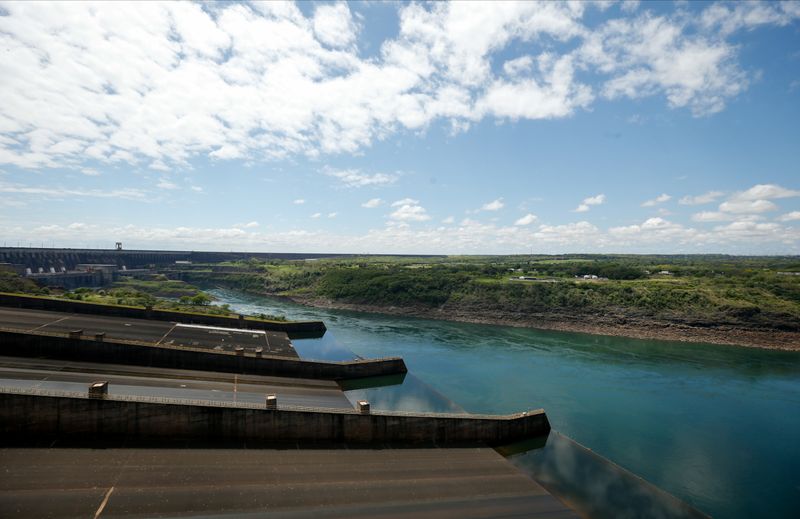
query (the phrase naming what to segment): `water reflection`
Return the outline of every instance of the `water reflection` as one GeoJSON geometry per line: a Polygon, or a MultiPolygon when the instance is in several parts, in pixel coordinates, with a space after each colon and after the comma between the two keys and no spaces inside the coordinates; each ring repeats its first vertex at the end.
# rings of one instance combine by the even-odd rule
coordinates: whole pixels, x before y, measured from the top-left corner
{"type": "MultiPolygon", "coordinates": [[[[596,519],[636,519],[640,518],[657,519],[702,518],[706,516],[674,497],[608,461],[561,434],[552,430],[543,446],[525,445],[534,449],[519,453],[511,453],[508,458],[524,471],[530,474],[544,487],[582,515],[596,519]]],[[[515,445],[504,448],[509,452],[514,452],[515,445]]]]}
{"type": "Polygon", "coordinates": [[[350,388],[344,387],[347,398],[354,403],[359,400],[369,400],[372,409],[377,410],[415,412],[441,412],[456,413],[465,412],[462,408],[439,393],[411,374],[407,374],[398,385],[385,385],[378,387],[350,388]]]}

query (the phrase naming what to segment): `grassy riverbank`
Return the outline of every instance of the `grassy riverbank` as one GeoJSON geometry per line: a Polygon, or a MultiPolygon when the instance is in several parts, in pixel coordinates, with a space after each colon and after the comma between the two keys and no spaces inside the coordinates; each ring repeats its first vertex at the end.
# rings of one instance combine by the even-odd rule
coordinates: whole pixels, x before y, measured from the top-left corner
{"type": "Polygon", "coordinates": [[[800,275],[800,257],[673,256],[626,256],[569,255],[561,256],[454,257],[442,258],[360,258],[343,260],[239,262],[217,272],[196,267],[183,274],[192,283],[220,285],[256,293],[284,296],[311,305],[461,321],[501,324],[627,336],[792,349],[800,349],[800,275]]]}

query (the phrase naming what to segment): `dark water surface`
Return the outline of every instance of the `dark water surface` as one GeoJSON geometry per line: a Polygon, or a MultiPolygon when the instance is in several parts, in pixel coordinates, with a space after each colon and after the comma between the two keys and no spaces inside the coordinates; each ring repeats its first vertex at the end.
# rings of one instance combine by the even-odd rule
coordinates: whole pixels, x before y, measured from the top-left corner
{"type": "MultiPolygon", "coordinates": [[[[323,339],[294,342],[300,356],[333,359],[352,358],[352,352],[362,357],[403,356],[410,372],[401,389],[397,386],[360,390],[376,408],[451,411],[460,408],[476,413],[506,413],[545,407],[553,428],[650,482],[717,518],[800,517],[800,354],[735,347],[632,339],[448,322],[306,308],[279,300],[218,289],[210,292],[240,312],[283,314],[290,319],[324,320],[330,332],[323,339]]],[[[552,434],[546,449],[510,458],[518,464],[542,466],[542,460],[570,440],[552,434]]]]}

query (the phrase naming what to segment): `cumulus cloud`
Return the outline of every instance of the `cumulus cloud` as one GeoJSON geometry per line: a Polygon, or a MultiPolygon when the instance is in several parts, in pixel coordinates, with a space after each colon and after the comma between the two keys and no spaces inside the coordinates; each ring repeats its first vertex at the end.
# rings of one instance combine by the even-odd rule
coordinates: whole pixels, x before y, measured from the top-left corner
{"type": "Polygon", "coordinates": [[[681,198],[678,203],[682,205],[701,205],[711,203],[715,201],[719,198],[725,194],[720,191],[710,191],[704,194],[695,196],[690,196],[688,195],[681,198]]]}
{"type": "Polygon", "coordinates": [[[760,213],[778,210],[777,205],[767,200],[760,199],[756,200],[738,199],[731,199],[719,205],[719,210],[726,213],[736,213],[745,214],[760,213]]]}
{"type": "Polygon", "coordinates": [[[532,247],[539,252],[580,252],[588,249],[622,251],[649,251],[662,253],[693,252],[770,253],[800,252],[800,229],[785,226],[775,222],[737,221],[720,224],[708,230],[689,227],[661,218],[650,218],[640,223],[603,229],[587,221],[533,226],[503,226],[466,219],[459,224],[446,227],[414,226],[402,221],[390,221],[385,227],[376,227],[359,234],[338,234],[334,232],[293,229],[277,232],[267,232],[241,226],[229,228],[145,226],[129,225],[116,227],[107,225],[66,221],[62,223],[33,223],[28,227],[12,227],[5,221],[0,222],[0,234],[28,241],[54,240],[64,244],[80,245],[89,240],[105,241],[110,233],[135,247],[148,248],[181,247],[189,249],[266,251],[277,250],[304,252],[351,252],[355,250],[368,250],[384,253],[440,253],[447,254],[470,253],[528,253],[532,247]]]}
{"type": "Polygon", "coordinates": [[[497,211],[503,208],[505,205],[502,198],[499,198],[485,204],[481,208],[482,211],[497,211]]]}
{"type": "Polygon", "coordinates": [[[449,225],[454,223],[455,222],[455,218],[453,216],[449,216],[442,220],[443,225],[444,224],[445,224],[449,225]]]}
{"type": "Polygon", "coordinates": [[[392,203],[391,206],[393,207],[397,207],[405,205],[415,205],[419,204],[419,201],[411,198],[403,198],[405,199],[398,200],[392,203]]]}
{"type": "Polygon", "coordinates": [[[589,43],[587,54],[600,49],[602,63],[610,70],[619,71],[606,82],[603,89],[604,96],[611,99],[622,97],[639,98],[662,93],[666,96],[669,105],[675,108],[689,107],[695,116],[709,115],[720,111],[724,108],[726,100],[737,95],[747,88],[749,82],[748,77],[734,62],[734,46],[709,40],[687,38],[682,35],[683,28],[668,19],[648,16],[630,22],[610,25],[607,33],[595,36],[597,41],[589,43]]]}
{"type": "MultiPolygon", "coordinates": [[[[345,3],[318,5],[308,17],[294,4],[271,2],[213,4],[195,3],[10,3],[4,4],[0,25],[0,43],[4,50],[0,65],[0,162],[26,168],[82,168],[92,164],[128,164],[161,171],[188,166],[193,159],[264,161],[296,156],[353,153],[399,132],[425,131],[433,122],[441,121],[454,131],[464,131],[485,118],[500,120],[563,118],[571,116],[604,98],[663,96],[672,108],[686,108],[699,116],[715,113],[750,85],[752,74],[739,65],[739,47],[729,40],[734,32],[766,25],[785,25],[798,18],[796,3],[712,4],[690,18],[679,9],[672,14],[655,14],[647,9],[616,14],[600,24],[585,13],[594,8],[588,3],[532,2],[464,2],[398,5],[399,29],[367,57],[356,46],[360,24],[345,3]],[[548,42],[538,54],[513,55],[519,43],[548,42]],[[499,71],[491,66],[500,56],[509,54],[499,71]]],[[[342,174],[342,181],[351,186],[391,184],[391,174],[342,174]]]]}
{"type": "Polygon", "coordinates": [[[373,198],[361,204],[362,207],[367,208],[375,208],[379,206],[383,203],[383,200],[379,198],[373,198]]]}
{"type": "Polygon", "coordinates": [[[313,213],[310,217],[310,218],[315,219],[317,219],[321,217],[323,215],[319,212],[315,213],[313,213]]]}
{"type": "Polygon", "coordinates": [[[796,221],[800,221],[800,211],[793,211],[782,215],[777,219],[782,222],[796,221]]]}
{"type": "Polygon", "coordinates": [[[531,224],[537,221],[538,217],[533,214],[529,213],[515,221],[514,225],[519,226],[526,226],[531,224]]]}
{"type": "Polygon", "coordinates": [[[333,218],[337,217],[338,213],[336,212],[331,212],[327,214],[327,216],[329,219],[333,219],[333,218]]]}
{"type": "Polygon", "coordinates": [[[420,205],[418,200],[407,198],[392,203],[391,206],[397,208],[389,216],[390,220],[398,222],[420,222],[430,220],[430,217],[427,213],[426,209],[420,205]]]}
{"type": "Polygon", "coordinates": [[[326,45],[333,47],[345,47],[354,43],[357,36],[357,32],[358,28],[346,3],[340,2],[332,5],[320,5],[315,10],[313,18],[313,30],[318,39],[326,45]]]}
{"type": "Polygon", "coordinates": [[[247,223],[244,225],[244,228],[255,228],[259,226],[259,223],[256,221],[252,221],[247,223]]]}
{"type": "Polygon", "coordinates": [[[662,194],[657,197],[646,201],[641,204],[642,207],[652,207],[664,202],[671,200],[671,196],[667,194],[662,194]]]}
{"type": "Polygon", "coordinates": [[[758,184],[745,191],[735,194],[732,199],[737,200],[750,201],[774,199],[796,197],[800,196],[800,191],[785,188],[781,186],[773,184],[758,184]]]}
{"type": "Polygon", "coordinates": [[[398,179],[397,175],[381,173],[369,174],[363,173],[359,170],[355,169],[340,170],[325,168],[324,173],[339,180],[344,186],[349,187],[356,188],[368,186],[380,186],[392,184],[398,179]]]}
{"type": "Polygon", "coordinates": [[[305,203],[305,200],[303,199],[295,199],[293,202],[293,204],[297,205],[301,205],[305,203]]]}
{"type": "Polygon", "coordinates": [[[599,194],[594,196],[585,198],[582,202],[577,208],[572,211],[577,212],[585,212],[589,211],[591,206],[604,204],[606,197],[604,194],[599,194]]]}

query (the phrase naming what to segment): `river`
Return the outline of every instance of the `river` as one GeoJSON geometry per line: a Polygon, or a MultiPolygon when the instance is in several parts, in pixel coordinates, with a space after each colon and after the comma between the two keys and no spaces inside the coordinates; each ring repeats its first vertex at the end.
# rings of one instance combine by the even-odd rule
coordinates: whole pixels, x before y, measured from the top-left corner
{"type": "MultiPolygon", "coordinates": [[[[317,357],[340,358],[336,343],[363,358],[402,356],[414,378],[407,384],[423,383],[444,397],[436,408],[447,408],[451,401],[472,413],[508,413],[544,407],[554,429],[716,518],[797,517],[800,510],[800,353],[735,347],[633,339],[460,323],[309,308],[281,300],[220,289],[209,290],[221,302],[243,313],[281,314],[292,320],[323,320],[329,329],[324,341],[307,350],[317,357]],[[332,344],[329,350],[319,344],[332,344]]],[[[413,397],[410,403],[393,402],[394,407],[414,408],[413,397]]],[[[295,341],[302,356],[304,341],[295,341]]]]}

